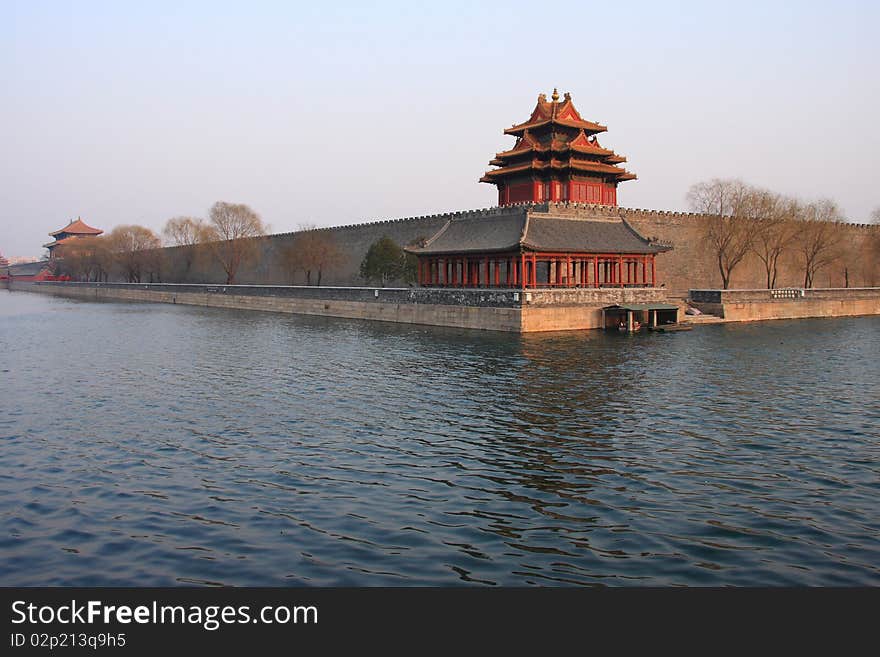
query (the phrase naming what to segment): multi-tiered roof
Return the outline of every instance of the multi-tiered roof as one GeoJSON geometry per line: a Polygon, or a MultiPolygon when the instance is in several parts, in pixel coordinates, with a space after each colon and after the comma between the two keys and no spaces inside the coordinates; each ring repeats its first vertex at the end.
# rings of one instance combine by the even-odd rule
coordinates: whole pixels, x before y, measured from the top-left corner
{"type": "Polygon", "coordinates": [[[497,185],[499,192],[499,205],[521,202],[568,201],[616,205],[616,188],[619,182],[632,180],[637,177],[620,166],[627,159],[600,145],[596,135],[607,130],[605,126],[584,119],[574,106],[568,92],[561,101],[555,88],[550,101],[541,93],[529,120],[506,129],[503,133],[517,137],[517,141],[512,149],[498,153],[489,163],[499,168],[487,172],[479,181],[497,185]]]}
{"type": "Polygon", "coordinates": [[[55,241],[42,245],[50,251],[50,258],[54,256],[54,249],[71,240],[79,238],[101,235],[104,231],[100,229],[94,228],[88,225],[78,217],[75,221],[70,221],[68,225],[63,228],[48,234],[56,239],[53,240],[55,241]]]}

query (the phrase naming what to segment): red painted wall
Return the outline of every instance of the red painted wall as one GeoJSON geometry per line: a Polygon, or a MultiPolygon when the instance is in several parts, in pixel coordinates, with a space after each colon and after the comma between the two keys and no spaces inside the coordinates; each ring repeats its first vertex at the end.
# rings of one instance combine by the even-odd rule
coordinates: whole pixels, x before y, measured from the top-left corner
{"type": "Polygon", "coordinates": [[[615,185],[575,181],[566,182],[550,181],[548,182],[527,182],[510,185],[499,191],[499,205],[527,202],[539,202],[548,201],[559,202],[569,201],[577,203],[602,204],[616,206],[617,202],[615,185]]]}

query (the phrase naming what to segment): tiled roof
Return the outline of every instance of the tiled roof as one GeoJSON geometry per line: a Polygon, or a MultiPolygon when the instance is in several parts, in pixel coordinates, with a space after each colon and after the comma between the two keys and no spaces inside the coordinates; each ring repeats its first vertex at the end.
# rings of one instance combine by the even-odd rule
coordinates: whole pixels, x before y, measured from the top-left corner
{"type": "Polygon", "coordinates": [[[515,125],[505,130],[505,134],[517,134],[525,130],[553,123],[575,128],[579,128],[591,133],[597,133],[607,131],[606,127],[594,122],[584,120],[572,103],[570,95],[566,93],[563,102],[560,101],[555,89],[552,99],[549,103],[544,94],[540,94],[536,105],[529,119],[523,123],[515,125]]]}
{"type": "Polygon", "coordinates": [[[70,235],[68,236],[43,245],[44,248],[53,248],[62,244],[67,243],[73,240],[79,239],[82,237],[79,235],[70,235]]]}
{"type": "Polygon", "coordinates": [[[530,218],[527,232],[521,244],[527,249],[535,251],[605,253],[655,253],[664,250],[653,245],[642,237],[623,221],[594,221],[579,219],[541,217],[532,215],[530,218]]]}
{"type": "Polygon", "coordinates": [[[526,250],[531,251],[584,253],[606,253],[648,254],[662,252],[668,248],[653,244],[641,236],[623,220],[591,219],[548,216],[529,212],[526,206],[521,211],[489,217],[474,216],[454,217],[434,236],[421,247],[407,247],[407,251],[419,254],[485,253],[526,250]]]}
{"type": "Polygon", "coordinates": [[[486,217],[472,216],[455,217],[449,221],[422,247],[408,247],[407,250],[416,253],[449,253],[469,251],[490,252],[518,250],[527,216],[526,208],[518,212],[486,217]]]}
{"type": "Polygon", "coordinates": [[[36,261],[34,262],[24,263],[9,265],[9,273],[15,276],[33,276],[37,275],[42,271],[48,268],[49,264],[45,261],[36,261]]]}
{"type": "Polygon", "coordinates": [[[99,235],[103,233],[103,230],[94,228],[86,224],[79,218],[76,220],[71,222],[63,228],[48,234],[51,236],[55,236],[63,233],[87,235],[99,235]]]}

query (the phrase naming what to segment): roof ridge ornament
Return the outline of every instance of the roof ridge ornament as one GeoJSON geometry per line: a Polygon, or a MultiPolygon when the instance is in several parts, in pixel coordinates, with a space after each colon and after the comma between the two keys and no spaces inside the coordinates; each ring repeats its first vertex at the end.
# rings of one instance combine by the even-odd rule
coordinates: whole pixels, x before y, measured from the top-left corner
{"type": "Polygon", "coordinates": [[[559,95],[558,91],[556,87],[554,87],[553,92],[551,98],[554,103],[557,103],[559,99],[559,95]]]}

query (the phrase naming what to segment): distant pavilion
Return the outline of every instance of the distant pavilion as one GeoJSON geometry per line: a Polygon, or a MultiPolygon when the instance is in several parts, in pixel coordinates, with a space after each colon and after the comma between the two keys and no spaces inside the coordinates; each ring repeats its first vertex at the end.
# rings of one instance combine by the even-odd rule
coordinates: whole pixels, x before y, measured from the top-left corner
{"type": "Polygon", "coordinates": [[[105,231],[89,226],[78,217],[75,221],[71,221],[67,226],[56,231],[49,233],[50,236],[55,238],[54,241],[43,245],[49,252],[49,256],[50,260],[58,257],[55,249],[64,244],[76,239],[101,235],[105,231]]]}
{"type": "Polygon", "coordinates": [[[617,210],[617,183],[636,177],[618,166],[626,159],[600,146],[594,135],[607,129],[603,126],[582,119],[567,93],[561,102],[555,89],[550,103],[542,93],[529,120],[504,131],[517,137],[515,148],[498,154],[490,163],[499,166],[480,180],[498,186],[500,207],[490,211],[453,215],[435,235],[405,250],[418,256],[418,285],[427,287],[548,288],[656,287],[656,254],[672,248],[643,238],[617,210]]]}

